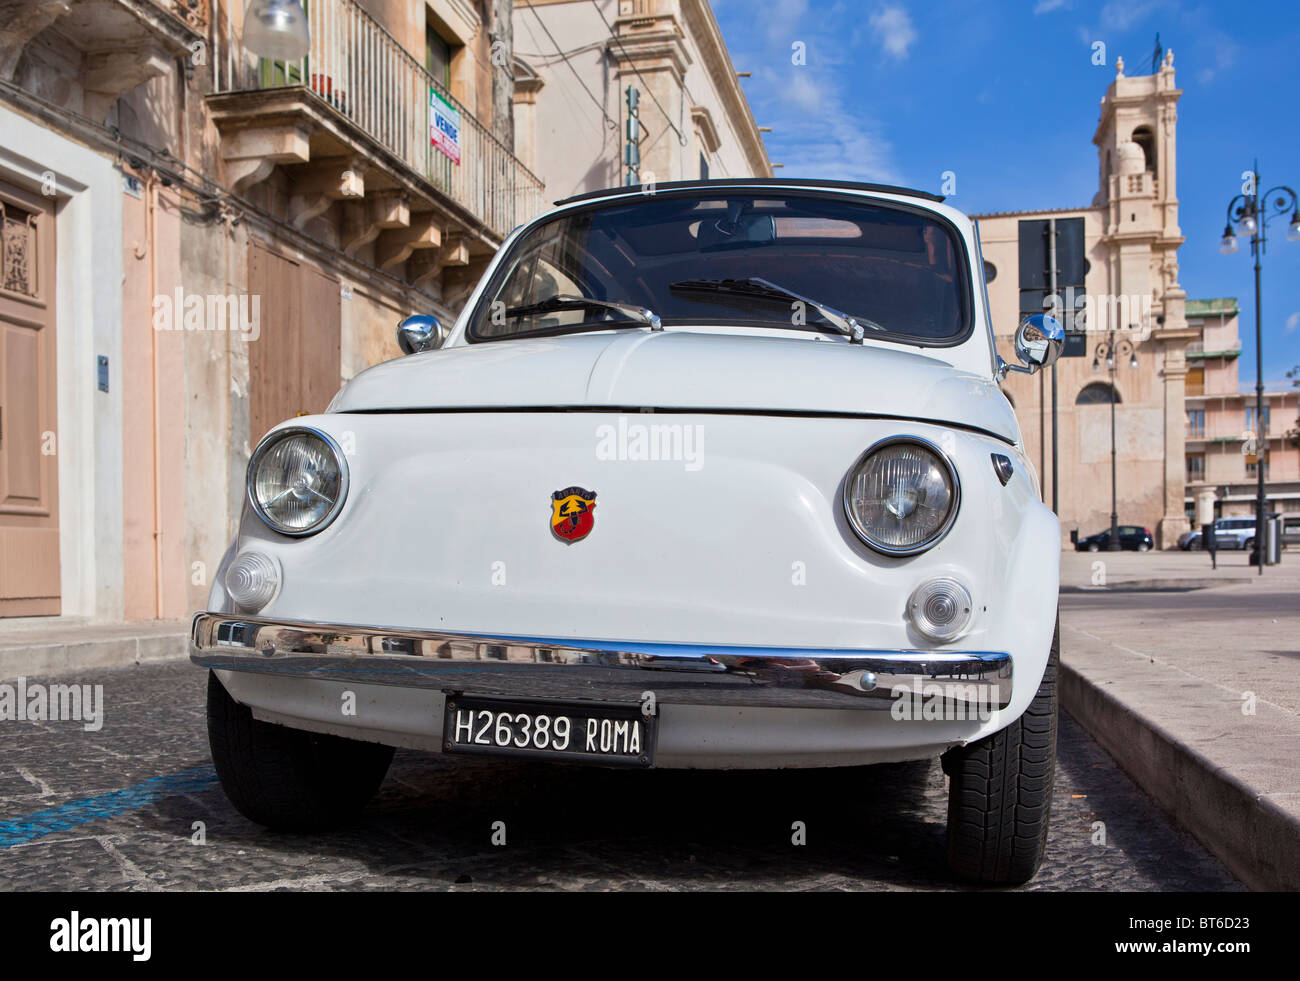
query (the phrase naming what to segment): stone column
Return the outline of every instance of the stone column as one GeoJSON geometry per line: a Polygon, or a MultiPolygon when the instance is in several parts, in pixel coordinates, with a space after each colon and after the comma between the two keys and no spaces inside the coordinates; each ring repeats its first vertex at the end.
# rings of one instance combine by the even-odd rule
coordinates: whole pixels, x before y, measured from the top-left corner
{"type": "Polygon", "coordinates": [[[1215,489],[1211,487],[1200,488],[1196,493],[1196,527],[1199,528],[1214,521],[1214,506],[1217,496],[1215,489]]]}
{"type": "MultiPolygon", "coordinates": [[[[1173,548],[1180,535],[1189,530],[1189,524],[1185,511],[1185,429],[1186,425],[1185,380],[1187,369],[1185,349],[1192,332],[1185,330],[1172,330],[1157,335],[1163,344],[1164,430],[1165,434],[1163,496],[1164,500],[1164,514],[1157,529],[1157,548],[1173,548]]],[[[1181,320],[1181,289],[1166,294],[1166,323],[1171,319],[1181,320]],[[1170,299],[1178,301],[1171,317],[1170,299]]]]}

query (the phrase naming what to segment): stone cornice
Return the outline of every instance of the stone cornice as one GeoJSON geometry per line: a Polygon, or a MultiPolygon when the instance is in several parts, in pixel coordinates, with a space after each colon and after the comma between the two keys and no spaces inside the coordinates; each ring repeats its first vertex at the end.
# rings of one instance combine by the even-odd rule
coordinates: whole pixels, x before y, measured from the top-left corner
{"type": "Polygon", "coordinates": [[[606,40],[605,49],[611,63],[619,70],[637,70],[641,71],[671,69],[680,85],[691,62],[689,53],[680,34],[670,30],[654,30],[627,34],[619,33],[606,40]]]}
{"type": "Polygon", "coordinates": [[[771,164],[747,99],[741,86],[719,27],[707,0],[680,0],[681,8],[689,30],[700,52],[703,65],[720,97],[727,117],[740,142],[754,176],[773,176],[771,164]]]}

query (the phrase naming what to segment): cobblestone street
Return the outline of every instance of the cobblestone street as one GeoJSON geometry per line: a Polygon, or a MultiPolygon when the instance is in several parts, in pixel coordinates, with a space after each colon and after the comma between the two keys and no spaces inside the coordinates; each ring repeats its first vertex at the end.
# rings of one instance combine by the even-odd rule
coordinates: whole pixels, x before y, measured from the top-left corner
{"type": "MultiPolygon", "coordinates": [[[[274,834],[248,822],[229,805],[211,770],[203,714],[205,675],[183,661],[68,678],[104,687],[104,726],[87,733],[78,722],[5,722],[0,760],[0,890],[306,889],[571,890],[951,889],[944,867],[945,778],[936,763],[895,767],[774,772],[618,771],[501,761],[465,761],[399,750],[384,786],[359,825],[345,832],[309,836],[274,834]],[[794,821],[805,822],[807,845],[790,843],[794,821]],[[505,822],[506,844],[491,844],[493,823],[505,822]]],[[[1052,827],[1045,865],[1027,888],[1037,890],[1225,890],[1241,888],[1216,860],[1172,825],[1073,721],[1063,715],[1052,827]]]]}

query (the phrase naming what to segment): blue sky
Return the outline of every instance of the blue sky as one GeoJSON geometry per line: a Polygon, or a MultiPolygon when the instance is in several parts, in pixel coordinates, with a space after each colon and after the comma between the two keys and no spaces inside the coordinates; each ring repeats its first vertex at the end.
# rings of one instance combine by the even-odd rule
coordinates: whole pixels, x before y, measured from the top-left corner
{"type": "MultiPolygon", "coordinates": [[[[1300,43],[1300,6],[1275,0],[1258,3],[1152,0],[1101,3],[1082,0],[712,0],[736,69],[754,73],[742,82],[759,124],[774,127],[765,140],[780,175],[883,181],[939,191],[944,171],[957,175],[952,204],[970,213],[1088,205],[1097,189],[1098,171],[1094,134],[1099,103],[1122,55],[1127,75],[1148,73],[1156,33],[1174,54],[1180,98],[1177,142],[1180,222],[1186,241],[1180,250],[1180,280],[1190,298],[1237,296],[1242,309],[1242,381],[1253,385],[1255,369],[1253,274],[1248,246],[1232,257],[1218,252],[1228,202],[1257,155],[1265,187],[1286,183],[1300,192],[1300,79],[1295,70],[1300,43]],[[1105,43],[1106,66],[1092,64],[1096,41],[1105,43]],[[795,41],[804,44],[806,65],[792,64],[795,41]]],[[[1300,244],[1286,241],[1287,222],[1273,220],[1263,269],[1265,381],[1281,388],[1286,370],[1300,362],[1300,244]]]]}

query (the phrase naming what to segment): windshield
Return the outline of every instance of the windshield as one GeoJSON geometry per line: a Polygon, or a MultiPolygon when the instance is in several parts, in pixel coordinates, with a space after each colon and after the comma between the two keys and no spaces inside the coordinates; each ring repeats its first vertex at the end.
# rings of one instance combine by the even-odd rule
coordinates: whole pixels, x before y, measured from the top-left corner
{"type": "Polygon", "coordinates": [[[518,240],[492,279],[469,323],[468,340],[479,341],[604,329],[648,329],[617,307],[631,305],[654,313],[664,326],[711,325],[778,327],[826,335],[846,334],[838,311],[867,326],[870,337],[934,345],[955,344],[967,335],[971,322],[965,254],[954,229],[943,219],[919,211],[851,198],[765,191],[646,195],[631,202],[598,205],[561,215],[534,228],[518,240]],[[755,288],[755,280],[764,281],[770,288],[755,288]]]}

